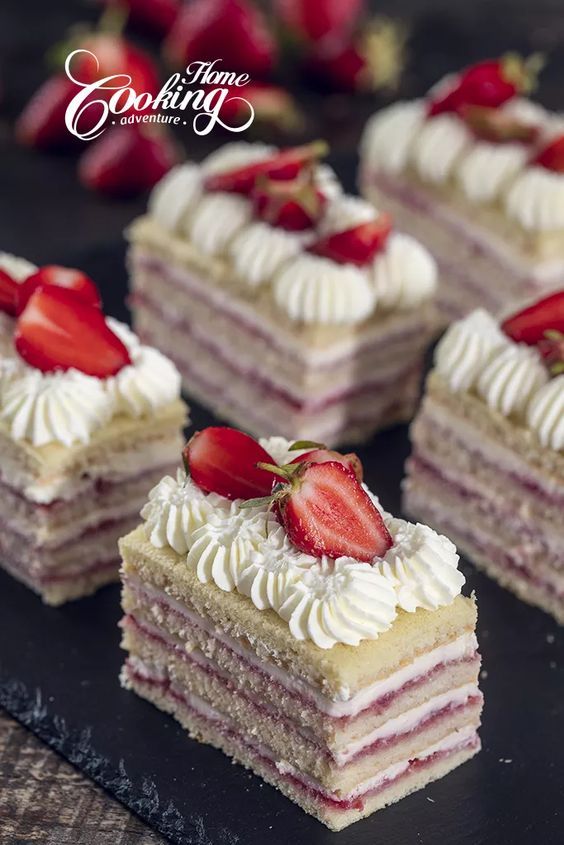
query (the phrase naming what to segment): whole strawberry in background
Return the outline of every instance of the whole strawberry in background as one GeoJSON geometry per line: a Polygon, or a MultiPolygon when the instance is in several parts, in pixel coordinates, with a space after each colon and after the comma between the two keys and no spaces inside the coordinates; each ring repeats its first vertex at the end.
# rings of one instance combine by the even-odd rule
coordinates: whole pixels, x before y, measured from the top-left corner
{"type": "Polygon", "coordinates": [[[128,21],[137,28],[159,37],[164,36],[171,28],[182,5],[183,0],[99,0],[100,4],[109,8],[125,9],[128,13],[128,21]]]}
{"type": "Polygon", "coordinates": [[[165,57],[175,66],[185,66],[195,61],[214,61],[221,58],[220,69],[247,73],[253,78],[267,76],[273,69],[277,55],[277,46],[266,17],[258,7],[248,0],[193,0],[183,6],[164,44],[165,57]]]}
{"type": "Polygon", "coordinates": [[[359,19],[364,7],[364,0],[275,0],[274,9],[287,31],[296,38],[319,46],[319,42],[326,40],[342,42],[349,36],[359,19]]]}

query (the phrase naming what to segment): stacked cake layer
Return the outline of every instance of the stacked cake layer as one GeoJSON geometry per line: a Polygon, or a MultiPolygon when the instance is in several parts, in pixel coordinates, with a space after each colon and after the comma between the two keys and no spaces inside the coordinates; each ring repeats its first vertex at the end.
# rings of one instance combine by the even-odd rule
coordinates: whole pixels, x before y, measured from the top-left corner
{"type": "Polygon", "coordinates": [[[259,775],[336,831],[434,780],[475,754],[479,748],[478,729],[482,700],[477,684],[479,661],[474,633],[476,614],[474,602],[461,596],[436,611],[400,612],[392,627],[375,641],[365,640],[355,647],[338,644],[328,651],[293,637],[286,623],[272,611],[258,612],[245,596],[200,582],[194,570],[170,548],[157,549],[147,541],[142,526],[120,542],[123,559],[123,644],[129,654],[123,672],[123,683],[174,716],[185,726],[192,736],[216,746],[259,775]]]}
{"type": "Polygon", "coordinates": [[[423,353],[434,328],[434,310],[430,305],[408,312],[379,314],[357,328],[295,326],[267,300],[228,276],[225,266],[219,262],[203,270],[196,251],[145,218],[129,230],[133,245],[129,256],[136,330],[144,341],[159,348],[174,361],[182,375],[186,390],[217,413],[258,435],[268,433],[275,418],[281,435],[327,442],[364,440],[375,429],[412,417],[420,386],[423,353]]]}
{"type": "MultiPolygon", "coordinates": [[[[564,502],[564,455],[561,450],[544,447],[534,432],[488,408],[480,397],[468,392],[454,391],[437,372],[429,378],[422,408],[412,427],[413,453],[408,462],[408,476],[405,483],[405,508],[447,534],[478,565],[524,600],[543,608],[564,623],[564,528],[562,521],[564,502]]],[[[546,404],[543,412],[544,428],[559,423],[554,402],[552,411],[546,404]]]]}
{"type": "Polygon", "coordinates": [[[0,473],[0,487],[4,504],[0,534],[0,558],[5,569],[39,593],[47,603],[56,604],[92,592],[101,585],[117,579],[119,558],[117,540],[136,523],[148,489],[175,463],[180,443],[180,431],[185,421],[185,408],[179,400],[160,410],[151,418],[116,418],[102,430],[94,434],[90,443],[67,447],[54,442],[39,448],[25,441],[13,442],[5,425],[0,426],[0,447],[3,457],[0,473]]]}

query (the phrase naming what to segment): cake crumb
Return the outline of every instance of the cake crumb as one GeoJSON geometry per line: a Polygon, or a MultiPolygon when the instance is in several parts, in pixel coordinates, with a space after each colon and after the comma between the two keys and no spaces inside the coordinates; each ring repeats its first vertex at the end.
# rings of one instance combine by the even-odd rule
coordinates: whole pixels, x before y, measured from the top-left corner
{"type": "Polygon", "coordinates": [[[546,637],[546,642],[549,644],[554,644],[555,640],[555,635],[553,634],[547,634],[546,637]]]}

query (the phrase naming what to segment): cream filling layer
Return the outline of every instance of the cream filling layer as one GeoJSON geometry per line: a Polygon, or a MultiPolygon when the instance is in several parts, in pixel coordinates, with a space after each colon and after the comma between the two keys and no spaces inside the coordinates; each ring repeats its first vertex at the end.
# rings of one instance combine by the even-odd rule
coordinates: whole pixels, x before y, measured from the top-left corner
{"type": "MultiPolygon", "coordinates": [[[[347,686],[342,686],[333,697],[324,694],[312,684],[285,671],[272,663],[266,664],[248,650],[242,647],[234,637],[219,631],[209,622],[157,588],[143,583],[135,576],[127,575],[124,584],[143,598],[166,605],[194,625],[214,637],[259,671],[267,674],[287,689],[308,699],[322,712],[334,718],[354,717],[381,698],[398,690],[408,682],[426,674],[440,664],[468,658],[475,654],[478,646],[474,632],[466,632],[456,639],[429,651],[385,678],[376,681],[353,693],[347,686]]],[[[266,651],[266,646],[261,644],[266,651]]]]}

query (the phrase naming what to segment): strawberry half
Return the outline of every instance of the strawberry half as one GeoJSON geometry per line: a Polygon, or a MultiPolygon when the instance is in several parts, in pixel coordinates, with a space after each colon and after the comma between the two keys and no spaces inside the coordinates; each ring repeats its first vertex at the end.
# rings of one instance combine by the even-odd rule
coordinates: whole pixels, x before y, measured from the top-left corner
{"type": "Polygon", "coordinates": [[[366,222],[344,231],[335,233],[320,239],[308,247],[308,251],[313,254],[324,257],[341,264],[352,264],[362,267],[370,263],[378,252],[384,248],[392,227],[391,217],[385,213],[381,213],[375,220],[366,222]]]}
{"type": "Polygon", "coordinates": [[[356,453],[351,453],[343,454],[336,451],[327,449],[323,447],[306,452],[293,459],[290,463],[295,464],[304,462],[311,463],[318,463],[335,462],[340,463],[349,469],[353,471],[357,481],[361,482],[363,478],[363,468],[361,460],[356,453]]]}
{"type": "Polygon", "coordinates": [[[320,463],[300,462],[288,482],[276,496],[279,516],[293,544],[308,554],[333,558],[348,556],[360,561],[370,562],[376,557],[382,557],[392,545],[392,539],[378,510],[357,480],[353,471],[341,462],[329,461],[320,463]]]}
{"type": "Polygon", "coordinates": [[[564,333],[564,289],[546,297],[507,318],[501,325],[503,332],[515,341],[524,343],[528,345],[536,345],[545,337],[545,333],[550,330],[564,333]]]}
{"type": "Polygon", "coordinates": [[[0,311],[13,316],[17,315],[18,291],[20,284],[13,279],[6,271],[0,268],[0,311]]]}
{"type": "Polygon", "coordinates": [[[248,499],[269,496],[277,479],[275,475],[256,466],[260,463],[273,464],[272,457],[250,436],[240,431],[227,427],[209,427],[194,434],[184,448],[183,457],[187,471],[196,485],[206,492],[219,494],[231,500],[238,499],[248,499]]]}
{"type": "Polygon", "coordinates": [[[518,94],[529,93],[535,87],[537,76],[543,62],[539,55],[535,54],[525,60],[516,54],[509,53],[499,59],[483,61],[467,68],[444,90],[438,92],[437,96],[431,98],[428,104],[428,115],[432,116],[447,112],[456,112],[466,105],[472,105],[497,108],[518,94]]]}
{"type": "Polygon", "coordinates": [[[102,306],[99,290],[91,278],[83,272],[75,268],[70,268],[58,265],[45,265],[29,276],[18,287],[17,315],[22,312],[34,291],[39,287],[52,286],[64,288],[73,291],[84,303],[98,308],[102,306]]]}
{"type": "Polygon", "coordinates": [[[63,371],[74,368],[88,375],[104,378],[114,375],[131,362],[128,351],[120,339],[110,330],[102,313],[99,309],[85,303],[74,291],[54,286],[36,288],[16,324],[15,346],[20,356],[30,365],[44,372],[63,371]]]}
{"type": "Polygon", "coordinates": [[[258,218],[278,227],[291,231],[301,231],[309,229],[318,221],[322,214],[326,204],[326,199],[322,192],[316,187],[313,176],[313,171],[307,172],[303,171],[295,179],[289,180],[272,179],[267,177],[259,177],[252,193],[252,197],[255,214],[258,218]]]}
{"type": "Polygon", "coordinates": [[[328,153],[328,145],[323,141],[317,141],[306,145],[282,150],[267,158],[236,169],[211,175],[205,181],[204,186],[206,190],[237,193],[247,195],[251,192],[260,177],[264,177],[276,180],[288,180],[296,178],[304,166],[313,162],[328,153]]]}
{"type": "Polygon", "coordinates": [[[66,110],[72,99],[77,93],[79,89],[65,74],[57,74],[44,82],[33,95],[21,113],[15,124],[15,134],[18,142],[27,146],[46,149],[71,145],[78,140],[67,130],[65,123],[65,116],[66,110]]]}
{"type": "Polygon", "coordinates": [[[113,126],[88,147],[79,160],[79,177],[83,185],[98,192],[112,196],[131,196],[151,188],[180,160],[176,145],[168,135],[161,131],[142,131],[137,125],[113,126]]]}
{"type": "Polygon", "coordinates": [[[551,141],[536,154],[531,163],[542,167],[548,170],[559,173],[564,173],[564,134],[551,141]]]}

